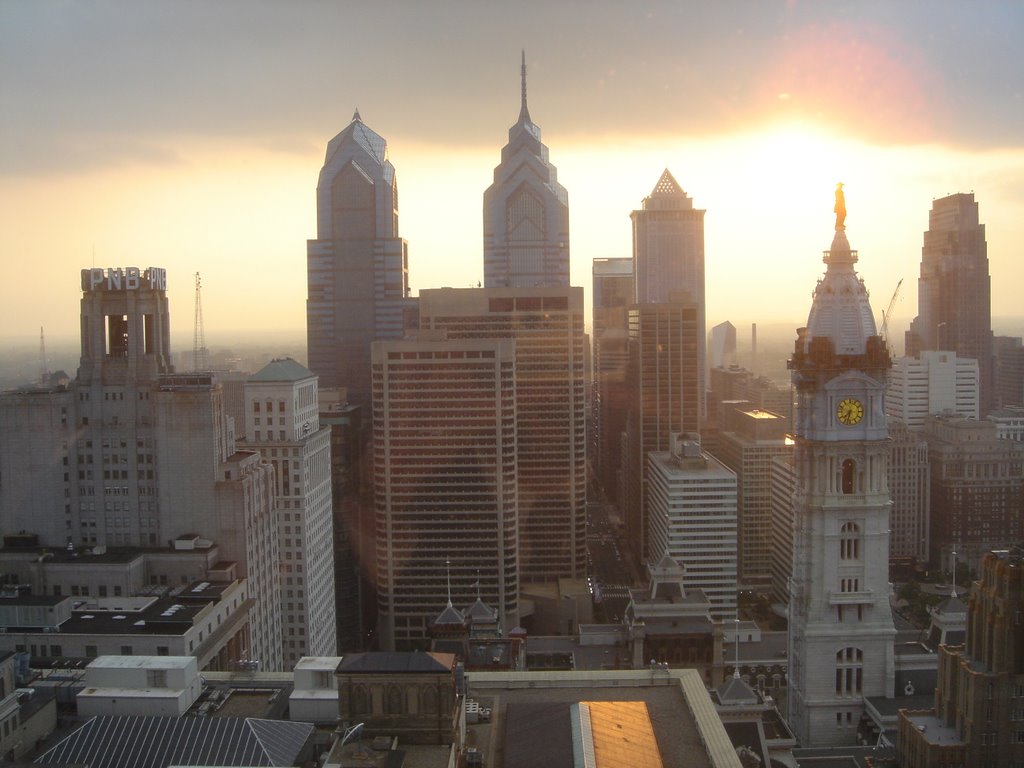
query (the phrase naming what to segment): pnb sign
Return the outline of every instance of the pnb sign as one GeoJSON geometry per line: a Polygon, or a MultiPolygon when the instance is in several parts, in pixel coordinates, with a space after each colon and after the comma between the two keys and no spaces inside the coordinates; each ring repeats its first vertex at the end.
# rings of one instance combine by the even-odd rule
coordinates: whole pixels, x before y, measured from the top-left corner
{"type": "Polygon", "coordinates": [[[136,290],[141,289],[166,290],[166,269],[151,267],[144,270],[135,267],[111,268],[105,269],[99,268],[83,269],[81,273],[82,291],[89,292],[97,289],[110,291],[117,290],[136,290]]]}

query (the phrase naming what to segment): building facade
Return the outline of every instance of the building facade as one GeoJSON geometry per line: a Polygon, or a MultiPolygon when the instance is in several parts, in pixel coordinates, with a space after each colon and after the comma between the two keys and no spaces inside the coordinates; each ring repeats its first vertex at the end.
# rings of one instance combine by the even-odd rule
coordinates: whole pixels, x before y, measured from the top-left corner
{"type": "Polygon", "coordinates": [[[890,549],[890,557],[912,557],[919,563],[929,562],[930,524],[930,468],[928,454],[928,442],[920,431],[911,429],[901,421],[889,418],[890,447],[888,467],[890,495],[892,499],[890,549]]]}
{"type": "Polygon", "coordinates": [[[795,430],[796,491],[794,496],[795,536],[789,612],[789,722],[802,746],[855,745],[866,696],[893,697],[895,666],[893,643],[895,632],[889,605],[889,546],[888,433],[884,408],[885,378],[891,361],[884,340],[877,332],[864,284],[854,270],[858,252],[851,250],[840,215],[830,251],[825,252],[826,273],[816,287],[807,327],[800,329],[790,364],[797,395],[795,430]]]}
{"type": "Polygon", "coordinates": [[[407,244],[398,234],[398,195],[395,170],[388,157],[386,140],[367,126],[356,111],[350,124],[329,142],[317,187],[317,238],[307,242],[307,338],[309,367],[318,375],[324,388],[346,387],[353,403],[370,405],[370,345],[375,339],[400,338],[416,303],[409,297],[407,244]]]}
{"type": "Polygon", "coordinates": [[[541,288],[447,289],[424,290],[420,294],[420,323],[423,330],[444,330],[450,340],[467,339],[512,340],[515,345],[516,430],[520,565],[523,582],[551,582],[561,578],[586,578],[586,435],[585,378],[582,288],[541,288]]]}
{"type": "Polygon", "coordinates": [[[303,656],[334,655],[337,647],[336,630],[333,529],[330,447],[330,428],[320,426],[317,379],[313,373],[290,358],[273,360],[247,380],[245,391],[245,406],[249,444],[260,452],[274,469],[276,480],[277,531],[280,561],[277,566],[282,575],[282,651],[286,666],[291,667],[303,656]]]}
{"type": "Polygon", "coordinates": [[[934,200],[929,215],[929,228],[924,234],[918,291],[918,313],[906,334],[906,354],[913,357],[926,350],[951,350],[961,357],[978,360],[981,416],[985,416],[994,405],[993,388],[993,336],[991,326],[991,288],[984,225],[979,222],[978,206],[973,194],[959,193],[934,200]]]}
{"type": "Polygon", "coordinates": [[[922,429],[926,415],[947,412],[966,418],[979,419],[979,369],[977,360],[959,357],[956,353],[944,351],[921,351],[918,357],[903,357],[895,359],[889,376],[886,395],[886,408],[888,418],[902,422],[912,429],[922,429]]]}
{"type": "Polygon", "coordinates": [[[733,620],[737,614],[737,479],[735,473],[711,456],[701,451],[699,440],[692,435],[673,435],[670,451],[648,453],[650,551],[669,555],[684,568],[687,588],[701,590],[711,602],[710,613],[718,621],[733,620]]]}
{"type": "Polygon", "coordinates": [[[420,331],[410,340],[375,343],[373,368],[375,393],[374,440],[377,527],[378,631],[383,650],[410,650],[429,647],[429,626],[447,602],[469,603],[475,593],[497,609],[499,629],[506,634],[518,625],[520,567],[517,481],[515,344],[511,340],[445,339],[444,331],[420,331]]]}
{"type": "Polygon", "coordinates": [[[1001,408],[1012,407],[1024,407],[1024,348],[1021,337],[996,336],[994,340],[995,374],[995,394],[996,406],[1001,408]]]}
{"type": "Polygon", "coordinates": [[[548,158],[549,149],[541,142],[541,129],[531,119],[527,105],[525,52],[521,72],[522,86],[520,119],[509,129],[508,142],[502,150],[500,164],[494,169],[494,181],[483,196],[484,268],[484,287],[501,287],[569,286],[569,226],[567,190],[557,181],[557,171],[548,158]]]}
{"type": "Polygon", "coordinates": [[[796,480],[793,451],[773,456],[771,463],[771,515],[770,558],[772,601],[784,606],[788,605],[790,597],[790,581],[792,573],[794,536],[794,495],[796,487],[796,480]]]}

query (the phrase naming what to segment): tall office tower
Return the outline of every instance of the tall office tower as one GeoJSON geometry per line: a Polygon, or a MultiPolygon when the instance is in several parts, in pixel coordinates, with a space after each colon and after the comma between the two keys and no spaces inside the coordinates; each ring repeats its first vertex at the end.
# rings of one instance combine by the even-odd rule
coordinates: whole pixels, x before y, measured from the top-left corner
{"type": "Polygon", "coordinates": [[[771,467],[774,456],[793,454],[793,441],[789,436],[790,420],[772,412],[754,409],[738,409],[730,412],[719,438],[719,459],[736,474],[738,482],[738,528],[740,588],[765,593],[771,588],[772,529],[771,510],[771,467]]]}
{"type": "Polygon", "coordinates": [[[497,609],[500,628],[506,633],[518,626],[520,565],[517,524],[516,449],[516,355],[514,342],[507,339],[446,339],[444,331],[419,331],[403,341],[379,342],[373,346],[374,428],[377,530],[379,640],[384,650],[411,650],[427,643],[429,625],[449,601],[469,605],[477,597],[497,609]]]}
{"type": "Polygon", "coordinates": [[[796,492],[794,496],[795,540],[789,619],[789,723],[803,746],[856,745],[857,731],[867,696],[893,697],[895,666],[893,644],[895,632],[889,605],[889,492],[887,482],[888,434],[884,405],[886,375],[891,363],[884,338],[878,335],[864,284],[854,270],[858,252],[851,250],[844,231],[845,206],[839,207],[831,250],[825,252],[826,273],[816,287],[806,329],[800,329],[790,365],[797,398],[795,437],[796,492]]]}
{"type": "Polygon", "coordinates": [[[704,210],[695,209],[692,201],[666,168],[649,197],[644,198],[641,209],[630,213],[633,224],[633,260],[637,304],[654,304],[683,300],[696,304],[698,322],[696,348],[699,377],[698,381],[699,415],[702,420],[706,414],[705,399],[706,363],[704,233],[704,210]]]}
{"type": "Polygon", "coordinates": [[[978,206],[972,194],[961,193],[934,200],[929,216],[929,228],[924,234],[918,291],[918,313],[906,334],[906,355],[916,356],[923,350],[951,350],[961,357],[977,359],[979,367],[981,416],[985,416],[993,406],[993,375],[990,278],[984,225],[979,224],[978,206]]]}
{"type": "Polygon", "coordinates": [[[449,339],[512,339],[515,343],[516,369],[515,373],[520,564],[523,582],[549,582],[562,578],[583,579],[586,575],[586,460],[584,378],[583,290],[579,287],[447,289],[424,290],[420,292],[421,328],[446,331],[449,339]]]}
{"type": "Polygon", "coordinates": [[[729,320],[714,326],[711,330],[711,350],[709,363],[711,368],[728,368],[736,363],[737,340],[735,327],[729,320]]]}
{"type": "Polygon", "coordinates": [[[631,401],[627,422],[628,453],[624,486],[626,527],[635,560],[651,560],[661,554],[647,548],[647,527],[650,516],[647,512],[647,453],[670,450],[672,433],[698,433],[700,422],[699,402],[700,370],[697,348],[700,335],[700,308],[696,303],[673,303],[636,305],[629,309],[630,356],[627,383],[631,401]]]}
{"type": "Polygon", "coordinates": [[[233,419],[225,415],[221,387],[213,374],[174,374],[170,364],[169,312],[163,268],[82,269],[81,355],[77,378],[66,387],[0,395],[0,530],[34,533],[43,547],[87,546],[91,547],[170,548],[184,534],[217,544],[222,556],[237,563],[237,575],[248,579],[255,604],[249,618],[252,640],[249,650],[265,669],[282,669],[279,640],[269,646],[264,642],[280,624],[273,519],[273,496],[268,494],[269,472],[251,452],[236,450],[233,419]]]}
{"type": "MultiPolygon", "coordinates": [[[[685,568],[687,587],[701,589],[712,603],[711,614],[718,622],[736,618],[737,600],[737,480],[735,473],[711,456],[701,451],[699,436],[674,434],[668,451],[655,451],[648,454],[649,474],[649,514],[650,552],[670,555],[685,568]]],[[[658,558],[652,554],[650,561],[655,562],[658,558]]]]}
{"type": "Polygon", "coordinates": [[[927,563],[929,559],[930,472],[928,454],[928,442],[919,430],[912,430],[904,422],[890,418],[889,423],[890,444],[888,470],[888,480],[892,507],[890,515],[890,557],[913,557],[918,563],[927,563]]]}
{"type": "Polygon", "coordinates": [[[628,402],[628,392],[626,388],[626,373],[628,361],[628,308],[632,305],[634,292],[632,266],[632,258],[609,258],[593,260],[593,367],[596,393],[595,414],[596,451],[593,463],[600,473],[599,482],[609,499],[618,499],[621,469],[621,436],[624,429],[628,402]]]}
{"type": "Polygon", "coordinates": [[[376,552],[374,541],[375,520],[373,510],[371,473],[364,453],[370,443],[368,439],[369,420],[363,416],[368,409],[348,403],[343,389],[319,389],[318,394],[320,409],[320,425],[330,428],[332,501],[335,554],[335,596],[338,650],[339,654],[366,650],[366,640],[376,620],[376,601],[371,592],[374,582],[376,552]]]}
{"type": "Polygon", "coordinates": [[[996,336],[994,340],[995,374],[995,396],[997,408],[1024,406],[1024,348],[1021,337],[996,336]]]}
{"type": "Polygon", "coordinates": [[[283,609],[283,655],[290,668],[303,656],[329,656],[337,652],[334,582],[333,531],[330,454],[330,428],[320,426],[316,375],[289,357],[272,361],[248,379],[245,390],[245,409],[250,446],[258,450],[272,465],[276,474],[277,510],[283,609]]]}
{"type": "Polygon", "coordinates": [[[913,429],[921,429],[927,415],[947,412],[966,418],[979,419],[979,373],[978,360],[960,357],[953,352],[939,351],[922,351],[919,357],[901,357],[894,360],[889,376],[886,395],[886,413],[889,418],[901,421],[913,429]]]}
{"type": "Polygon", "coordinates": [[[930,560],[945,570],[952,567],[952,550],[957,551],[957,560],[977,567],[984,553],[1024,539],[1024,444],[997,438],[995,422],[939,415],[927,417],[924,428],[930,467],[930,560]]]}
{"type": "Polygon", "coordinates": [[[770,562],[772,581],[772,601],[782,605],[788,605],[790,596],[789,588],[793,562],[794,524],[793,503],[796,486],[796,478],[793,452],[774,456],[771,463],[771,545],[770,562]]]}
{"type": "Polygon", "coordinates": [[[897,744],[899,765],[909,768],[938,768],[955,765],[1013,768],[1024,763],[1024,730],[1021,726],[1021,699],[1024,694],[1024,629],[1020,619],[1024,604],[1024,563],[1021,550],[1016,546],[985,554],[980,566],[980,578],[967,606],[967,635],[965,644],[939,645],[938,684],[935,689],[935,708],[928,710],[902,710],[899,718],[897,744]]]}
{"type": "Polygon", "coordinates": [[[494,182],[484,193],[483,206],[484,257],[484,286],[489,287],[569,286],[569,223],[567,190],[557,182],[557,169],[548,160],[548,148],[541,141],[541,129],[531,120],[527,105],[525,52],[521,72],[521,108],[518,121],[509,130],[508,144],[501,151],[501,163],[494,169],[494,182]]]}
{"type": "Polygon", "coordinates": [[[409,297],[407,243],[399,237],[397,186],[394,167],[387,158],[387,141],[364,124],[357,110],[350,124],[329,142],[317,189],[317,238],[307,243],[307,330],[309,367],[319,376],[323,388],[346,387],[351,401],[368,407],[370,400],[370,345],[375,339],[401,338],[415,300],[409,297]]]}

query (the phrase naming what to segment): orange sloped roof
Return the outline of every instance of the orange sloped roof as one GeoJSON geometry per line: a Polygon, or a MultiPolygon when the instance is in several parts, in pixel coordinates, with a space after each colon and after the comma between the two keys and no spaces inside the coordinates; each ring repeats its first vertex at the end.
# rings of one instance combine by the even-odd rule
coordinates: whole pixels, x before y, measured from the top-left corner
{"type": "Polygon", "coordinates": [[[634,768],[639,765],[648,768],[663,768],[663,764],[645,701],[607,701],[602,702],[580,702],[589,708],[592,737],[597,768],[634,768]]]}

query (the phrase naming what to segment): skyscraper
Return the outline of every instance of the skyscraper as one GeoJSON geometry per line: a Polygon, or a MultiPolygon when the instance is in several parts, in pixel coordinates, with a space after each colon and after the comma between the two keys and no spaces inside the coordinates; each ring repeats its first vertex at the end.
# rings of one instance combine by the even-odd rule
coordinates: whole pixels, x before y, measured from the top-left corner
{"type": "Polygon", "coordinates": [[[583,290],[577,287],[542,287],[534,288],[446,289],[423,290],[420,295],[420,322],[423,330],[445,330],[449,339],[508,339],[515,342],[515,373],[517,464],[519,512],[519,542],[522,582],[550,582],[562,578],[583,579],[586,574],[586,462],[584,365],[583,290]]]}
{"type": "Polygon", "coordinates": [[[593,462],[600,474],[599,482],[611,500],[618,499],[622,456],[621,446],[628,404],[626,377],[628,362],[628,310],[634,300],[632,258],[607,258],[593,260],[593,367],[595,383],[595,412],[596,454],[593,462]]]}
{"type": "Polygon", "coordinates": [[[662,174],[650,195],[643,200],[641,209],[630,213],[633,224],[633,269],[637,304],[666,303],[675,295],[698,306],[698,333],[696,351],[699,375],[699,415],[704,418],[706,337],[705,324],[704,210],[694,208],[692,199],[685,193],[667,168],[662,174]]]}
{"type": "Polygon", "coordinates": [[[960,193],[934,200],[929,216],[929,228],[924,234],[918,291],[918,313],[906,335],[906,354],[916,356],[922,350],[951,350],[961,357],[977,359],[979,368],[981,417],[986,416],[993,406],[993,336],[991,326],[991,290],[984,225],[979,223],[978,205],[973,194],[960,193]]]}
{"type": "Polygon", "coordinates": [[[855,744],[866,696],[893,696],[895,666],[893,640],[895,633],[889,602],[888,566],[890,501],[887,480],[888,436],[884,406],[885,378],[891,362],[884,338],[877,333],[866,290],[854,269],[858,252],[851,250],[845,233],[845,210],[841,191],[837,193],[837,217],[832,248],[825,253],[826,273],[816,287],[806,329],[801,327],[790,364],[797,400],[794,435],[796,480],[794,498],[795,533],[789,616],[789,722],[803,746],[855,744]]]}
{"type": "Polygon", "coordinates": [[[979,368],[977,359],[960,357],[954,352],[934,351],[921,351],[918,357],[901,357],[894,360],[888,379],[886,398],[886,412],[888,417],[902,422],[912,429],[922,429],[926,415],[949,412],[964,418],[979,419],[979,368]]]}
{"type": "Polygon", "coordinates": [[[548,160],[548,149],[541,141],[541,130],[531,119],[527,105],[525,52],[521,72],[522,88],[519,119],[509,130],[508,144],[501,151],[501,163],[494,169],[494,182],[484,193],[483,208],[484,255],[484,287],[569,286],[569,227],[567,190],[557,182],[557,170],[548,160]]]}
{"type": "Polygon", "coordinates": [[[476,595],[497,609],[499,627],[507,633],[519,624],[519,565],[516,466],[516,429],[515,346],[511,340],[446,339],[444,331],[419,331],[402,340],[374,344],[374,417],[379,635],[383,650],[409,650],[427,641],[430,622],[440,613],[449,599],[468,606],[476,595]]]}
{"type": "Polygon", "coordinates": [[[376,339],[401,338],[407,320],[405,315],[414,309],[415,301],[409,297],[407,244],[398,234],[398,198],[394,166],[387,159],[387,141],[364,124],[357,110],[350,124],[329,142],[317,189],[317,238],[307,243],[307,329],[309,368],[319,376],[323,388],[346,387],[350,401],[364,405],[370,404],[370,345],[376,339]]]}
{"type": "Polygon", "coordinates": [[[277,478],[277,513],[283,609],[283,656],[287,665],[292,666],[303,656],[324,656],[337,654],[336,621],[334,594],[334,560],[330,452],[330,428],[320,426],[317,378],[312,372],[289,357],[272,361],[248,379],[245,389],[245,406],[249,444],[261,452],[273,467],[277,478]]]}

